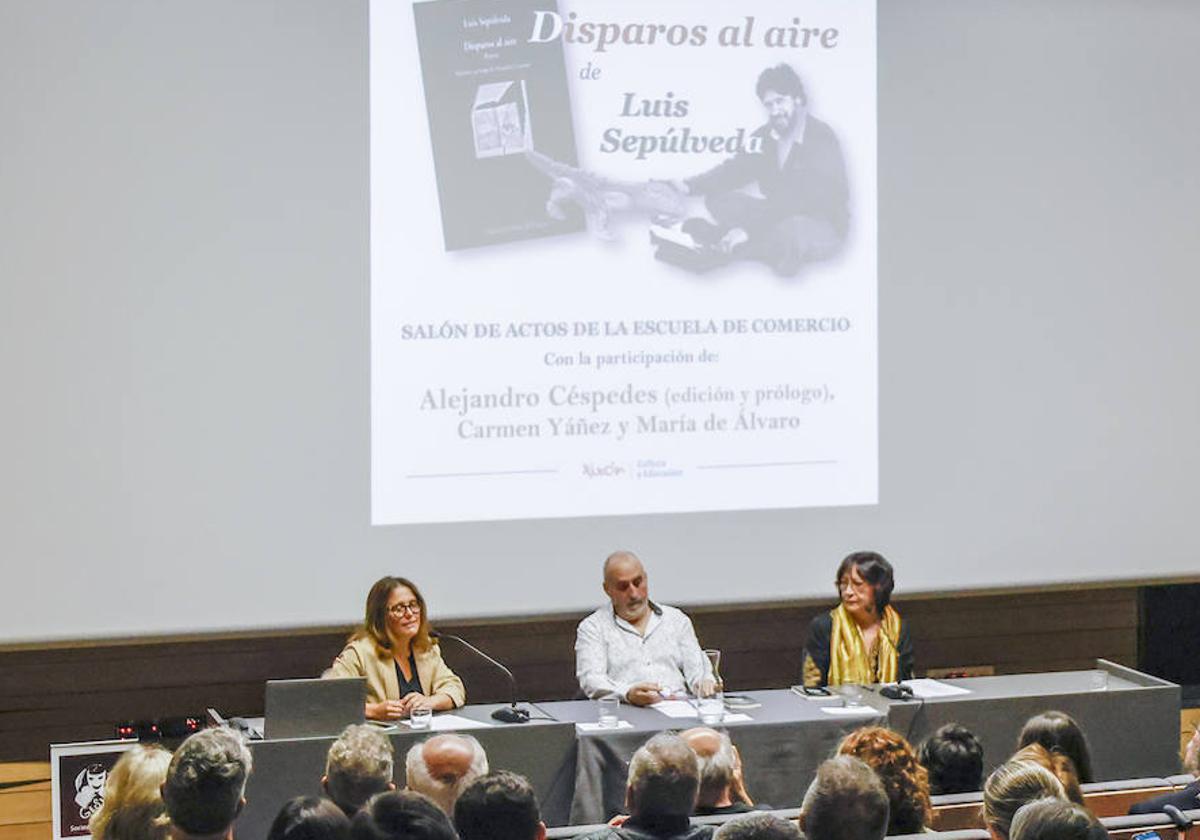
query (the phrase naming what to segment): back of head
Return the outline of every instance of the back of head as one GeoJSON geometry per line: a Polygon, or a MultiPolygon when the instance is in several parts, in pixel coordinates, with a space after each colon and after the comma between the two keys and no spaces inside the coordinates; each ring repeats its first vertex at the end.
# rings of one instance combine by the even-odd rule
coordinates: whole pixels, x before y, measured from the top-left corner
{"type": "Polygon", "coordinates": [[[840,754],[856,756],[873,769],[883,785],[888,797],[890,810],[888,834],[919,834],[932,819],[927,772],[919,763],[911,746],[902,736],[884,727],[870,726],[858,729],[846,736],[839,747],[840,754]]]}
{"type": "Polygon", "coordinates": [[[688,816],[693,812],[699,787],[699,767],[696,755],[683,739],[676,735],[663,733],[653,737],[635,752],[630,763],[626,795],[626,803],[631,815],[638,817],[688,816]]]}
{"type": "Polygon", "coordinates": [[[1079,780],[1072,761],[1063,754],[1049,751],[1040,744],[1032,743],[1016,752],[1010,759],[1016,761],[1030,761],[1043,767],[1052,773],[1063,787],[1066,798],[1070,801],[1080,805],[1084,804],[1083,796],[1079,780]]]}
{"type": "Polygon", "coordinates": [[[463,790],[478,778],[488,772],[487,755],[477,740],[471,736],[452,734],[443,734],[434,736],[413,746],[406,755],[406,776],[408,789],[427,795],[448,815],[453,815],[455,802],[463,790]]]}
{"type": "Polygon", "coordinates": [[[199,732],[187,738],[176,751],[169,766],[162,793],[171,822],[178,830],[195,837],[215,836],[224,833],[234,821],[241,807],[245,784],[251,768],[251,755],[240,736],[225,727],[218,727],[199,732]]]}
{"type": "Polygon", "coordinates": [[[737,758],[728,734],[705,727],[696,727],[680,734],[683,739],[697,756],[700,781],[699,791],[696,804],[697,808],[714,808],[727,796],[734,782],[737,769],[737,758]]]}
{"type": "Polygon", "coordinates": [[[1040,744],[1048,750],[1066,755],[1073,763],[1080,782],[1085,784],[1095,782],[1090,756],[1090,750],[1082,728],[1067,714],[1057,711],[1047,711],[1028,720],[1022,729],[1018,739],[1018,749],[1033,743],[1040,744]]]}
{"type": "Polygon", "coordinates": [[[1008,838],[1012,820],[1017,810],[1023,805],[1035,800],[1048,797],[1065,800],[1065,794],[1061,784],[1052,773],[1036,763],[1028,761],[1009,761],[994,770],[985,782],[984,791],[983,817],[988,828],[998,838],[1008,838]]]}
{"type": "Polygon", "coordinates": [[[1054,798],[1036,800],[1021,807],[1013,818],[1009,836],[1011,840],[1107,840],[1107,832],[1094,816],[1082,806],[1054,798]]]}
{"type": "Polygon", "coordinates": [[[805,796],[800,817],[804,835],[811,840],[879,840],[886,835],[889,819],[889,801],[883,785],[873,770],[859,759],[848,755],[840,755],[821,764],[805,796]]]}
{"type": "Polygon", "coordinates": [[[349,725],[329,748],[325,770],[327,793],[347,815],[352,815],[372,796],[388,789],[392,785],[394,754],[390,739],[369,725],[349,725]]]}
{"type": "Polygon", "coordinates": [[[462,791],[455,804],[453,821],[461,840],[535,840],[540,836],[541,819],[535,794],[531,785],[524,777],[506,770],[478,778],[462,791]]]}
{"type": "Polygon", "coordinates": [[[266,840],[345,840],[349,837],[350,821],[341,808],[329,800],[320,797],[298,796],[284,804],[270,828],[266,840]]]}
{"type": "Polygon", "coordinates": [[[801,835],[795,823],[780,818],[772,814],[763,812],[739,817],[721,825],[713,835],[713,840],[800,840],[801,835]]]}
{"type": "Polygon", "coordinates": [[[412,791],[392,791],[374,796],[352,819],[350,835],[353,840],[457,840],[454,829],[445,813],[428,797],[412,791]]]}
{"type": "Polygon", "coordinates": [[[930,793],[934,795],[973,792],[981,789],[983,780],[983,751],[981,743],[966,727],[956,723],[950,723],[939,728],[921,745],[918,756],[929,775],[930,793]]]}
{"type": "Polygon", "coordinates": [[[165,780],[171,756],[167,750],[155,744],[139,744],[122,754],[106,777],[103,806],[90,818],[89,825],[92,836],[98,840],[117,837],[121,840],[156,840],[165,836],[168,824],[160,789],[165,780]]]}

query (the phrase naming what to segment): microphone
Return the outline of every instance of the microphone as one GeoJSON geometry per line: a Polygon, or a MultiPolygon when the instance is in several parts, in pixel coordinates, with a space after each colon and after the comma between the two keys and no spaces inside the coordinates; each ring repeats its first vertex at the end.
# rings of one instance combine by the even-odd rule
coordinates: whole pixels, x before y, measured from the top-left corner
{"type": "Polygon", "coordinates": [[[510,669],[480,649],[464,639],[456,635],[431,630],[429,634],[431,639],[448,638],[456,641],[503,672],[509,681],[511,692],[511,703],[509,707],[503,707],[496,710],[491,715],[493,719],[508,723],[527,723],[530,719],[530,713],[528,709],[519,708],[517,704],[517,691],[515,678],[510,669]]]}
{"type": "MultiPolygon", "coordinates": [[[[904,683],[898,674],[896,683],[883,686],[879,691],[880,695],[886,698],[894,700],[914,700],[915,696],[913,689],[904,683]]],[[[899,657],[900,653],[897,643],[884,629],[881,621],[879,629],[880,635],[884,637],[899,657]]]]}

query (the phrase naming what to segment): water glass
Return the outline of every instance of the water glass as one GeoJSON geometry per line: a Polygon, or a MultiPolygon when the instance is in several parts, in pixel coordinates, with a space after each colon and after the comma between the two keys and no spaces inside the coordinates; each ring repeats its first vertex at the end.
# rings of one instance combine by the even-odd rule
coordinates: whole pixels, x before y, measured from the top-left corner
{"type": "Polygon", "coordinates": [[[852,684],[846,684],[840,687],[839,692],[842,696],[847,707],[858,707],[863,705],[864,700],[863,687],[852,684]]]}
{"type": "Polygon", "coordinates": [[[432,710],[428,708],[418,708],[411,711],[409,724],[412,730],[426,730],[430,728],[432,717],[432,710]]]}
{"type": "Polygon", "coordinates": [[[1093,691],[1106,691],[1109,686],[1109,675],[1107,671],[1099,670],[1093,670],[1090,675],[1090,689],[1093,691]]]}
{"type": "Polygon", "coordinates": [[[598,722],[600,727],[605,728],[616,728],[619,724],[618,712],[620,700],[616,695],[609,695],[597,699],[598,717],[598,722]]]}

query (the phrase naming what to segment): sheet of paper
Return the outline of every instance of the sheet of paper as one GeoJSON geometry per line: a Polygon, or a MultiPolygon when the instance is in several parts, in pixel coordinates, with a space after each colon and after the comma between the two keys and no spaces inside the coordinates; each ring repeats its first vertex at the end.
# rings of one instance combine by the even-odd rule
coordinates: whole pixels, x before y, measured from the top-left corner
{"type": "Polygon", "coordinates": [[[826,706],[820,707],[821,711],[827,714],[838,716],[866,716],[880,714],[872,706],[826,706]]]}
{"type": "Polygon", "coordinates": [[[726,711],[722,721],[723,723],[742,722],[752,721],[754,719],[747,714],[739,712],[732,712],[726,711]]]}
{"type": "MultiPolygon", "coordinates": [[[[672,718],[699,718],[699,712],[692,702],[685,700],[665,700],[651,705],[650,707],[672,718]]],[[[727,710],[724,715],[723,722],[744,722],[754,720],[749,715],[739,712],[731,712],[727,710]]]]}
{"type": "Polygon", "coordinates": [[[439,714],[432,717],[429,731],[449,731],[466,729],[489,728],[492,724],[453,714],[439,714]]]}
{"type": "Polygon", "coordinates": [[[904,684],[909,686],[913,690],[915,697],[924,699],[942,697],[964,695],[972,693],[967,689],[955,686],[934,679],[920,678],[916,679],[905,680],[904,684]]]}
{"type": "Polygon", "coordinates": [[[603,731],[632,728],[632,724],[628,721],[623,720],[619,720],[615,726],[603,726],[598,722],[590,722],[576,723],[577,730],[585,732],[603,731]]]}
{"type": "Polygon", "coordinates": [[[691,703],[685,700],[666,700],[652,704],[650,707],[672,718],[693,718],[698,717],[698,711],[691,703]]]}

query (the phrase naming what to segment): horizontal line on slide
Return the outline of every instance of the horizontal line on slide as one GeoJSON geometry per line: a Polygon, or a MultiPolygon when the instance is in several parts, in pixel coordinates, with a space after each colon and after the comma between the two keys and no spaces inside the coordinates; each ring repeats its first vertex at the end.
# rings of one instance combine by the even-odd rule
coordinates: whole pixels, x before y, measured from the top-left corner
{"type": "Polygon", "coordinates": [[[835,460],[812,460],[808,461],[780,462],[748,463],[719,464],[703,465],[698,465],[696,469],[733,469],[775,467],[827,465],[839,463],[835,460]]]}
{"type": "Polygon", "coordinates": [[[404,476],[408,479],[449,478],[493,476],[549,474],[557,473],[558,469],[535,469],[531,470],[518,470],[498,471],[451,473],[411,474],[404,476]]]}

